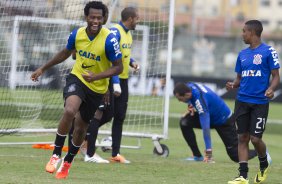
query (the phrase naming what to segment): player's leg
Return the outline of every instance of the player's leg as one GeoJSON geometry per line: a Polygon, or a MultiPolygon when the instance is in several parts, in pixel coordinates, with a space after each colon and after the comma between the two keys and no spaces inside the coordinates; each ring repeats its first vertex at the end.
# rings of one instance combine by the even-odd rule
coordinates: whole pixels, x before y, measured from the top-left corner
{"type": "Polygon", "coordinates": [[[61,155],[62,153],[62,149],[64,145],[65,139],[71,128],[72,122],[76,114],[79,110],[80,104],[81,106],[82,100],[80,99],[84,99],[85,95],[83,91],[78,84],[79,83],[78,79],[74,76],[70,74],[67,78],[66,86],[65,86],[63,95],[65,100],[65,105],[63,115],[59,123],[59,124],[55,140],[55,145],[52,156],[47,164],[45,168],[47,172],[51,173],[55,172],[55,171],[60,160],[61,155]]]}
{"type": "Polygon", "coordinates": [[[53,152],[53,154],[55,154],[61,156],[62,148],[64,144],[65,139],[71,128],[73,120],[74,120],[75,114],[79,111],[79,107],[81,103],[81,100],[79,96],[73,95],[66,98],[65,105],[63,116],[60,121],[58,128],[57,135],[55,141],[55,148],[53,152]]]}
{"type": "Polygon", "coordinates": [[[68,147],[70,147],[70,144],[73,137],[74,125],[74,118],[71,124],[71,128],[68,135],[68,147]]]}
{"type": "MultiPolygon", "coordinates": [[[[222,140],[225,146],[227,153],[231,160],[235,162],[239,162],[238,153],[238,138],[236,130],[235,119],[234,113],[222,126],[215,127],[215,128],[222,140]]],[[[257,156],[257,152],[254,150],[249,150],[248,158],[249,160],[257,156]]]]}
{"type": "MultiPolygon", "coordinates": [[[[85,139],[80,148],[80,153],[84,156],[86,155],[87,147],[87,137],[86,135],[85,139]]],[[[73,139],[74,125],[74,120],[73,120],[71,129],[70,130],[68,136],[69,134],[68,139],[68,148],[70,148],[72,139],[73,139]]]]}
{"type": "Polygon", "coordinates": [[[112,128],[112,156],[111,161],[114,162],[125,163],[129,163],[129,161],[124,158],[124,157],[120,155],[120,148],[122,136],[122,133],[123,123],[125,119],[126,115],[128,99],[128,80],[126,79],[120,79],[120,84],[122,92],[120,96],[119,97],[115,97],[114,102],[114,118],[112,128]]]}
{"type": "Polygon", "coordinates": [[[249,104],[240,102],[241,101],[236,100],[235,105],[235,116],[237,124],[238,142],[238,146],[239,166],[239,176],[233,180],[228,182],[228,184],[233,184],[240,183],[242,180],[242,183],[248,183],[248,178],[247,180],[248,174],[248,154],[249,148],[248,144],[250,140],[249,130],[250,128],[250,111],[249,104]]]}
{"type": "Polygon", "coordinates": [[[70,163],[73,161],[74,157],[77,153],[80,147],[84,140],[86,135],[86,131],[88,127],[89,123],[82,119],[82,118],[79,111],[75,119],[74,124],[73,138],[71,141],[69,151],[66,156],[65,155],[64,161],[66,161],[70,163]]]}
{"type": "Polygon", "coordinates": [[[100,121],[100,120],[94,118],[90,120],[89,126],[87,130],[86,138],[87,144],[87,148],[85,157],[85,161],[87,161],[86,157],[87,158],[88,158],[92,157],[95,153],[96,145],[96,141],[98,134],[99,127],[100,121]]]}
{"type": "MultiPolygon", "coordinates": [[[[85,155],[84,160],[85,162],[102,163],[109,163],[109,161],[104,159],[97,154],[96,151],[96,142],[98,134],[99,127],[100,127],[102,123],[101,122],[99,119],[95,119],[98,117],[96,115],[90,122],[87,132],[86,138],[87,142],[86,146],[87,146],[86,154],[85,155]]],[[[98,113],[103,113],[102,111],[98,110],[97,110],[95,114],[99,111],[98,113]]]]}
{"type": "MultiPolygon", "coordinates": [[[[109,163],[109,161],[104,159],[97,154],[96,151],[96,142],[98,134],[99,127],[100,127],[111,120],[113,116],[113,96],[111,92],[110,100],[110,104],[105,106],[104,102],[101,103],[99,107],[95,113],[94,118],[91,119],[90,122],[87,132],[85,144],[84,149],[85,149],[84,160],[85,162],[104,163],[109,163]]],[[[82,152],[82,147],[81,150],[82,152]]]]}
{"type": "Polygon", "coordinates": [[[202,161],[203,159],[203,157],[198,147],[197,143],[196,136],[193,129],[196,128],[201,128],[200,122],[199,120],[199,116],[197,112],[194,112],[196,113],[192,116],[189,114],[184,117],[183,116],[180,120],[180,128],[182,132],[182,134],[187,144],[190,148],[193,154],[193,157],[189,157],[185,160],[198,161],[202,161]]]}
{"type": "MultiPolygon", "coordinates": [[[[104,110],[103,109],[103,114],[100,121],[99,127],[103,126],[106,123],[111,121],[114,116],[114,96],[110,87],[110,104],[106,106],[104,110]]],[[[99,119],[98,117],[97,119],[99,119]]]]}
{"type": "MultiPolygon", "coordinates": [[[[248,160],[249,144],[248,144],[250,140],[250,136],[248,132],[242,133],[244,132],[239,132],[239,128],[238,128],[239,138],[238,147],[239,165],[239,175],[242,176],[247,179],[248,175],[248,160]]],[[[248,114],[247,114],[238,118],[237,121],[238,123],[241,122],[240,124],[243,124],[243,122],[249,122],[249,118],[248,114]]],[[[238,125],[238,127],[242,127],[243,126],[238,125]]],[[[241,128],[240,129],[241,131],[241,128]]]]}
{"type": "Polygon", "coordinates": [[[68,152],[64,158],[61,165],[56,174],[56,178],[58,179],[62,179],[67,177],[69,172],[69,170],[73,161],[73,160],[77,153],[80,148],[80,146],[83,142],[85,137],[88,126],[88,123],[80,117],[80,112],[78,112],[74,121],[74,125],[73,138],[70,143],[70,146],[68,152]]]}
{"type": "MultiPolygon", "coordinates": [[[[114,116],[114,102],[115,98],[113,92],[113,88],[112,79],[110,79],[109,89],[110,95],[110,99],[109,104],[104,104],[104,108],[102,109],[99,109],[103,111],[102,117],[100,118],[97,117],[97,119],[100,119],[100,122],[99,127],[100,127],[106,123],[111,121],[114,116]]],[[[100,108],[100,106],[98,107],[100,108]]]]}
{"type": "Polygon", "coordinates": [[[60,179],[65,178],[68,176],[69,170],[72,163],[72,162],[85,138],[88,126],[91,118],[94,117],[94,113],[95,113],[102,99],[103,95],[95,93],[88,88],[82,84],[79,84],[82,86],[84,94],[87,94],[85,99],[81,105],[78,112],[75,117],[74,124],[73,138],[71,141],[70,146],[68,152],[56,174],[56,178],[60,179]]]}
{"type": "Polygon", "coordinates": [[[215,127],[216,130],[222,140],[225,146],[226,150],[226,151],[231,160],[235,162],[239,162],[238,153],[238,136],[236,131],[235,118],[235,117],[232,113],[232,115],[223,125],[215,127]]]}
{"type": "Polygon", "coordinates": [[[251,141],[257,151],[260,164],[260,169],[256,176],[254,180],[254,183],[260,183],[266,180],[267,176],[267,173],[269,169],[269,162],[267,158],[267,153],[266,146],[263,140],[262,141],[262,136],[265,129],[269,109],[269,105],[268,103],[266,104],[261,104],[253,105],[252,108],[253,106],[251,117],[251,133],[250,131],[251,137],[251,141]]]}

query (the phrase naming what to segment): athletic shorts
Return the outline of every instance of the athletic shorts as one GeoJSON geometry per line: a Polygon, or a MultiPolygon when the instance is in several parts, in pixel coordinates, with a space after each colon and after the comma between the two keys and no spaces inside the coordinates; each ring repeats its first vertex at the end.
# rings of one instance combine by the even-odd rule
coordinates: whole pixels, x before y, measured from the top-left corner
{"type": "Polygon", "coordinates": [[[237,133],[240,134],[245,133],[249,133],[254,136],[261,138],[265,129],[265,127],[268,115],[269,107],[269,103],[265,104],[257,104],[247,103],[236,100],[235,105],[235,113],[237,128],[237,133]]]}
{"type": "Polygon", "coordinates": [[[82,102],[80,106],[79,111],[83,120],[87,123],[94,117],[94,114],[101,102],[103,98],[103,94],[100,94],[95,92],[91,90],[84,84],[74,75],[73,74],[69,74],[69,75],[66,79],[66,85],[64,88],[63,92],[63,96],[65,100],[70,96],[75,95],[81,98],[82,102]]]}

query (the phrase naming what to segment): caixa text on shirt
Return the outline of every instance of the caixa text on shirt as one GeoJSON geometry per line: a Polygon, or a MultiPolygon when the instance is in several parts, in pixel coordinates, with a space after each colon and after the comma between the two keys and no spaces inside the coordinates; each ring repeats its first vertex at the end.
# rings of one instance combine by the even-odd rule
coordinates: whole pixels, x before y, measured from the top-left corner
{"type": "Polygon", "coordinates": [[[242,77],[260,77],[261,75],[261,70],[246,70],[242,71],[242,77]]]}
{"type": "Polygon", "coordinates": [[[80,52],[78,52],[80,56],[86,58],[97,61],[101,61],[101,60],[100,56],[95,55],[95,54],[85,51],[81,50],[78,51],[80,52]]]}

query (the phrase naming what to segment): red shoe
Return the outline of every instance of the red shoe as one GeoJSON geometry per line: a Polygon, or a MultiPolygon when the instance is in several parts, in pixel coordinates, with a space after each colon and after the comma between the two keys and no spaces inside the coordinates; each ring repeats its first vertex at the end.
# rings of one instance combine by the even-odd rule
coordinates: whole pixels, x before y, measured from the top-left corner
{"type": "Polygon", "coordinates": [[[69,170],[71,166],[71,163],[66,162],[68,161],[63,161],[61,165],[56,174],[56,178],[59,179],[64,179],[68,176],[69,170]]]}
{"type": "Polygon", "coordinates": [[[61,160],[58,155],[54,154],[54,156],[53,154],[49,161],[46,165],[45,170],[46,168],[46,172],[53,173],[55,172],[58,164],[61,160]]]}

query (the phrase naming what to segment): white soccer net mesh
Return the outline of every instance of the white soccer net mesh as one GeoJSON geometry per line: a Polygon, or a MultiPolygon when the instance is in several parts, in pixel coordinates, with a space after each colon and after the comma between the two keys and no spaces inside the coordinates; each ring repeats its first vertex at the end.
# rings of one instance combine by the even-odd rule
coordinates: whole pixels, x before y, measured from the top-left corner
{"type": "MultiPolygon", "coordinates": [[[[65,84],[65,77],[69,72],[74,62],[71,58],[59,65],[52,68],[43,75],[39,82],[35,84],[29,79],[31,72],[46,62],[58,51],[66,46],[68,36],[72,29],[86,24],[84,20],[83,9],[85,5],[88,1],[82,0],[53,0],[49,1],[43,0],[2,0],[0,3],[0,76],[0,126],[1,132],[22,128],[34,129],[41,128],[47,129],[56,128],[63,111],[63,106],[62,89],[65,84]]],[[[129,87],[130,95],[127,117],[123,127],[124,132],[130,132],[140,134],[164,134],[164,124],[165,80],[167,69],[167,62],[169,23],[170,3],[166,0],[153,1],[147,0],[138,1],[132,0],[109,0],[103,2],[108,5],[110,12],[110,22],[107,26],[119,22],[121,10],[127,6],[134,6],[138,8],[141,21],[136,30],[132,32],[133,36],[133,41],[132,56],[141,65],[141,70],[139,74],[130,73],[129,87]]],[[[101,128],[104,130],[110,130],[110,124],[101,128]]]]}

